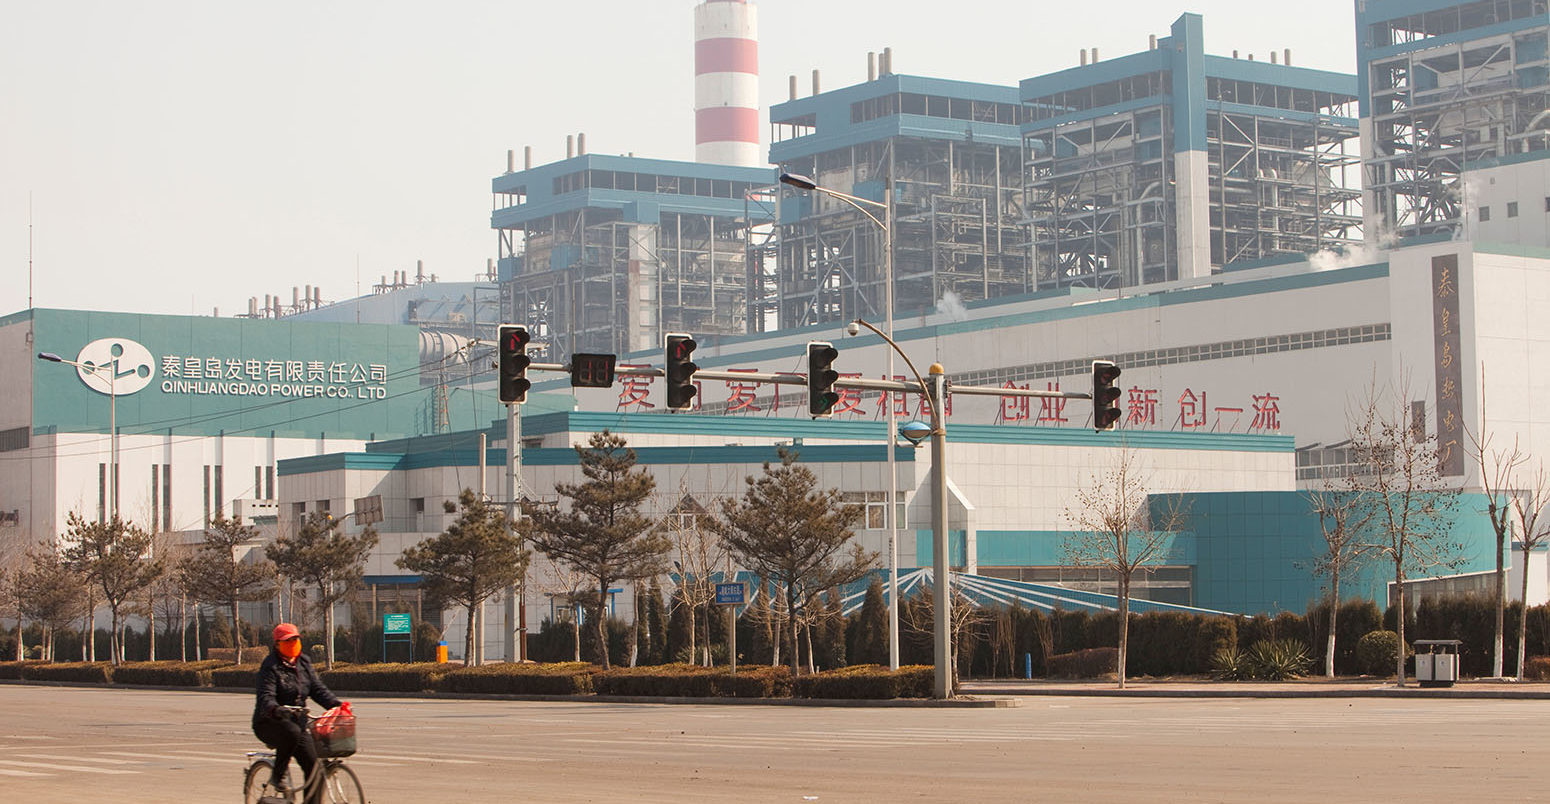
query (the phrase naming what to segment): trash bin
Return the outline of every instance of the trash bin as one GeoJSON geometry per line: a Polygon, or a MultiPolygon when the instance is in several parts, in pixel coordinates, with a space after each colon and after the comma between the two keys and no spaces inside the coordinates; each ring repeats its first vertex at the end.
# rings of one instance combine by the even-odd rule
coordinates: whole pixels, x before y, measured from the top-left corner
{"type": "Polygon", "coordinates": [[[1413,644],[1416,652],[1415,659],[1415,676],[1421,687],[1451,687],[1459,678],[1459,650],[1462,643],[1458,640],[1416,640],[1413,644]]]}

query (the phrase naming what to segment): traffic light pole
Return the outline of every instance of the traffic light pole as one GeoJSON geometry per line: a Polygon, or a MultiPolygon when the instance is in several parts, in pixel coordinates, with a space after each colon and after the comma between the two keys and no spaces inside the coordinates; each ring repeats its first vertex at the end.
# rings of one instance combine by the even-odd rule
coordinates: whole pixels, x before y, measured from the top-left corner
{"type": "MultiPolygon", "coordinates": [[[[507,404],[507,474],[506,481],[507,516],[513,530],[521,514],[520,499],[522,458],[520,404],[507,404]]],[[[520,581],[506,589],[505,610],[504,659],[509,662],[526,660],[525,589],[520,581]]]]}

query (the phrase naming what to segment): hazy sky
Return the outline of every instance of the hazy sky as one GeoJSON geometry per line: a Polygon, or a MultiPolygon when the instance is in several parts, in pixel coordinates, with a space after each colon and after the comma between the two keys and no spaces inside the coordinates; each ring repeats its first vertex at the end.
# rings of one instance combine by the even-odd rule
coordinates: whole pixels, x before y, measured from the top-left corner
{"type": "MultiPolygon", "coordinates": [[[[0,46],[0,315],[27,307],[29,192],[32,204],[35,305],[47,307],[229,315],[245,309],[247,297],[275,293],[289,301],[292,285],[320,284],[325,301],[343,300],[418,259],[443,279],[470,280],[496,252],[488,181],[505,169],[506,150],[532,144],[536,164],[563,158],[567,133],[586,132],[589,151],[688,160],[693,158],[693,0],[558,2],[455,0],[446,3],[346,0],[252,3],[150,0],[6,0],[0,46]]],[[[1273,4],[1214,0],[1179,5],[1133,0],[1088,3],[765,0],[759,4],[761,81],[765,104],[787,98],[787,76],[796,73],[804,95],[816,67],[827,90],[864,81],[866,51],[892,47],[898,73],[1007,84],[1077,64],[1079,47],[1098,47],[1102,59],[1140,50],[1184,11],[1204,14],[1207,53],[1294,51],[1295,65],[1354,72],[1353,1],[1333,0],[1273,4]]]]}

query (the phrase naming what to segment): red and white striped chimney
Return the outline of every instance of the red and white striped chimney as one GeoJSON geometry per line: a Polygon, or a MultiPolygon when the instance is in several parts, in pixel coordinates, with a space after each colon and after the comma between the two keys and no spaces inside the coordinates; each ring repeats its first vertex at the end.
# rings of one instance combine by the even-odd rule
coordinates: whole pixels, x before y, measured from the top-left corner
{"type": "Polygon", "coordinates": [[[747,0],[706,0],[695,9],[696,125],[696,160],[705,163],[762,167],[767,162],[760,148],[759,125],[757,17],[756,8],[747,0]]]}

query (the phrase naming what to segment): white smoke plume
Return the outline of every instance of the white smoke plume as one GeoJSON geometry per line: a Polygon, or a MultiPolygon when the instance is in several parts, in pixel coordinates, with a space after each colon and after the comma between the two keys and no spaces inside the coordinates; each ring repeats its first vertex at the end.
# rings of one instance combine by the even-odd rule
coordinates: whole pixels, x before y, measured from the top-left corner
{"type": "Polygon", "coordinates": [[[966,321],[969,317],[968,312],[960,297],[955,291],[947,290],[936,304],[937,312],[945,315],[951,320],[957,322],[966,321]]]}

